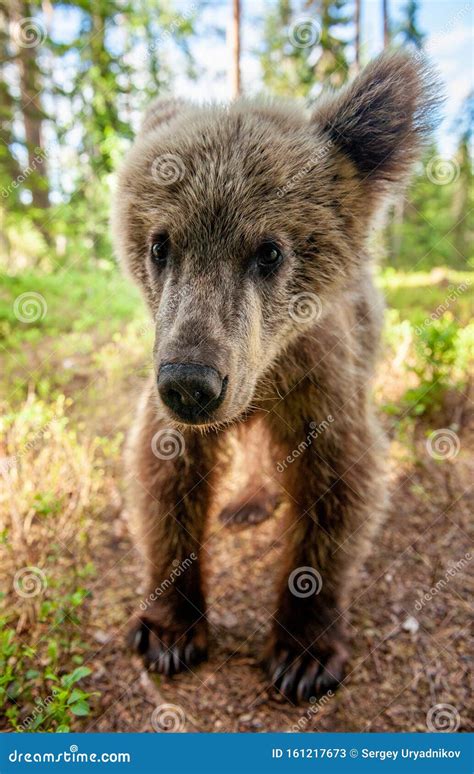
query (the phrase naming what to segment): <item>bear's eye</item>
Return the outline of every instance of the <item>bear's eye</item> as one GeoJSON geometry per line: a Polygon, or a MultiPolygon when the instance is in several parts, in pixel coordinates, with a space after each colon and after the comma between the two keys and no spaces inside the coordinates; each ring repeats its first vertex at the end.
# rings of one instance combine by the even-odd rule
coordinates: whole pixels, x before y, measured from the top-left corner
{"type": "Polygon", "coordinates": [[[263,242],[257,249],[255,256],[256,262],[261,274],[267,276],[274,272],[281,263],[283,259],[282,253],[279,247],[275,243],[270,241],[271,242],[263,242]]]}
{"type": "Polygon", "coordinates": [[[151,258],[154,264],[161,267],[165,264],[169,253],[169,238],[167,234],[161,234],[155,237],[154,236],[151,246],[151,258]]]}

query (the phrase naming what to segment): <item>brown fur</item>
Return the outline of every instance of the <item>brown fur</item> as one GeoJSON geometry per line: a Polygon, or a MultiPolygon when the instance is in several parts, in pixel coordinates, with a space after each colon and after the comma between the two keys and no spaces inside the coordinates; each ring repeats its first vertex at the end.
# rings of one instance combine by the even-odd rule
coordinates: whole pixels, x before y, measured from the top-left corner
{"type": "MultiPolygon", "coordinates": [[[[369,232],[388,195],[403,185],[425,142],[435,101],[427,68],[401,51],[375,60],[347,89],[318,103],[310,119],[296,106],[241,100],[228,107],[199,107],[167,99],[152,105],[119,177],[113,228],[119,256],[143,291],[156,325],[155,364],[200,362],[229,377],[225,400],[205,425],[182,424],[159,399],[154,378],[147,388],[130,445],[129,463],[135,484],[134,505],[139,513],[149,592],[160,586],[176,566],[192,554],[198,558],[144,611],[135,630],[135,643],[149,666],[169,674],[195,663],[206,655],[207,630],[202,548],[206,519],[230,461],[228,427],[239,421],[270,433],[274,464],[272,479],[287,501],[286,545],[273,629],[265,660],[271,681],[288,698],[309,698],[341,681],[348,653],[343,619],[358,566],[364,558],[385,506],[384,445],[370,402],[370,386],[380,333],[382,305],[372,282],[366,244],[369,232]],[[253,258],[260,243],[270,240],[279,245],[284,261],[273,276],[262,278],[253,258]],[[289,588],[289,575],[300,567],[319,572],[323,584],[317,595],[295,595],[289,588]],[[156,458],[151,446],[158,431],[182,434],[182,450],[170,459],[156,458]],[[163,232],[170,248],[166,267],[159,269],[150,260],[150,245],[163,232]],[[310,293],[309,306],[318,312],[306,323],[289,311],[301,293],[310,293]],[[163,182],[155,167],[170,156],[176,161],[176,180],[163,182]],[[311,422],[324,426],[311,436],[311,422]]],[[[260,487],[253,469],[250,484],[223,516],[234,521],[267,515],[275,493],[260,487]]]]}

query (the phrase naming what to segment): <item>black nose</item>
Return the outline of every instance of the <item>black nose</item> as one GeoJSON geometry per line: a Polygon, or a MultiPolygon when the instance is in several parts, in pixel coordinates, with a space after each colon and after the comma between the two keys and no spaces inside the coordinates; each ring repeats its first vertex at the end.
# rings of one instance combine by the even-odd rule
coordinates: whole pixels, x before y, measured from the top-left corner
{"type": "Polygon", "coordinates": [[[209,419],[224,399],[225,389],[227,385],[227,378],[223,379],[213,367],[192,363],[186,364],[164,364],[160,367],[158,375],[158,391],[163,402],[183,421],[194,423],[204,422],[209,419]]]}

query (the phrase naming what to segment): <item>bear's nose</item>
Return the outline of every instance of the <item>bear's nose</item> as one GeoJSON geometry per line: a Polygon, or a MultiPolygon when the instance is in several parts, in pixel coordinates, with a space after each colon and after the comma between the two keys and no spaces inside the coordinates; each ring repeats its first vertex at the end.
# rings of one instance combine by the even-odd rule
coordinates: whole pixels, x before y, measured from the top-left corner
{"type": "Polygon", "coordinates": [[[224,397],[227,379],[223,379],[214,367],[194,363],[178,364],[167,363],[160,366],[158,374],[158,390],[161,398],[167,407],[182,420],[189,423],[198,423],[208,420],[221,403],[224,397]]]}

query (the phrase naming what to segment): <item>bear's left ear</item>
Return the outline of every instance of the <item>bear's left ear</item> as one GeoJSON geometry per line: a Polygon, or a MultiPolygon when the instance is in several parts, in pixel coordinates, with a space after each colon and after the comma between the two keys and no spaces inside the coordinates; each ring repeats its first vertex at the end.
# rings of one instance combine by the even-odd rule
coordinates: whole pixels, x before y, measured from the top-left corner
{"type": "Polygon", "coordinates": [[[360,178],[383,188],[389,184],[403,183],[415,162],[419,157],[435,123],[437,109],[440,103],[437,79],[424,60],[401,50],[393,53],[383,54],[371,62],[352,83],[337,94],[322,99],[316,106],[311,122],[341,151],[353,162],[360,178]]]}
{"type": "Polygon", "coordinates": [[[145,134],[155,129],[159,126],[168,123],[186,108],[186,103],[180,99],[158,97],[149,105],[145,113],[140,129],[140,134],[145,134]]]}

